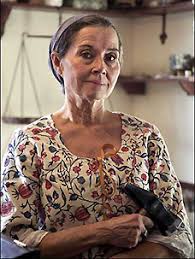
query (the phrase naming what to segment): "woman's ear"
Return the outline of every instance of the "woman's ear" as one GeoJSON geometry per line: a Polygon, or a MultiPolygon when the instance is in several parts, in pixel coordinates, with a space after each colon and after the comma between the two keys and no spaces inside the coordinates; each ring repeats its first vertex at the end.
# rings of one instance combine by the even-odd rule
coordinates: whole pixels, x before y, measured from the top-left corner
{"type": "Polygon", "coordinates": [[[51,53],[51,58],[53,66],[56,72],[61,76],[62,76],[63,70],[63,68],[61,60],[59,57],[58,53],[54,51],[51,53]]]}

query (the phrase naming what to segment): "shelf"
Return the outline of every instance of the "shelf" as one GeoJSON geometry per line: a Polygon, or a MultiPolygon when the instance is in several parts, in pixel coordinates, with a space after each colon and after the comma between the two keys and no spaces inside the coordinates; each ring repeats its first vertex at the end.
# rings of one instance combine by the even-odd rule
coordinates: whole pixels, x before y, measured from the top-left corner
{"type": "Polygon", "coordinates": [[[127,76],[119,76],[118,81],[118,82],[128,94],[145,94],[146,92],[146,81],[143,77],[143,79],[139,79],[127,76]]]}
{"type": "Polygon", "coordinates": [[[146,15],[161,15],[165,13],[170,14],[182,12],[192,11],[194,10],[194,6],[192,3],[192,1],[183,1],[174,3],[170,4],[167,4],[163,6],[151,7],[134,7],[128,8],[125,10],[122,9],[118,10],[118,11],[131,14],[133,17],[133,15],[137,16],[146,15]]]}
{"type": "Polygon", "coordinates": [[[145,94],[146,92],[146,86],[148,82],[165,82],[163,83],[172,82],[178,82],[188,95],[194,95],[194,78],[192,77],[188,78],[181,76],[169,76],[159,77],[145,76],[141,77],[125,76],[121,76],[123,75],[119,76],[118,82],[125,90],[128,94],[145,94]]]}
{"type": "Polygon", "coordinates": [[[41,117],[22,117],[6,116],[2,116],[2,120],[4,123],[11,124],[29,124],[36,120],[40,118],[41,117]]]}
{"type": "Polygon", "coordinates": [[[195,93],[194,89],[195,89],[194,81],[179,80],[179,82],[181,86],[188,95],[194,96],[194,91],[195,93]]]}
{"type": "Polygon", "coordinates": [[[161,15],[165,13],[174,13],[192,11],[194,10],[194,6],[191,1],[181,1],[183,2],[178,2],[171,4],[167,4],[166,6],[152,7],[139,7],[119,8],[113,8],[105,10],[89,10],[79,9],[71,7],[62,6],[62,7],[44,5],[40,4],[23,3],[11,2],[7,2],[8,4],[14,8],[16,8],[28,10],[51,11],[66,12],[91,12],[95,13],[96,12],[109,16],[125,17],[124,16],[131,18],[129,17],[136,17],[146,15],[161,15]]]}

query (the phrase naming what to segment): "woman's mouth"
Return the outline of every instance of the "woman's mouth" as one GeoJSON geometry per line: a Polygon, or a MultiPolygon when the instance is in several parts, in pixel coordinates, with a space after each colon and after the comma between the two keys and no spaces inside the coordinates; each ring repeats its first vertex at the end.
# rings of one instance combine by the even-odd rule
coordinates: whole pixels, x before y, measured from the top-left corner
{"type": "Polygon", "coordinates": [[[96,85],[102,85],[100,86],[105,85],[106,85],[106,83],[99,80],[90,80],[85,82],[90,83],[96,85]]]}

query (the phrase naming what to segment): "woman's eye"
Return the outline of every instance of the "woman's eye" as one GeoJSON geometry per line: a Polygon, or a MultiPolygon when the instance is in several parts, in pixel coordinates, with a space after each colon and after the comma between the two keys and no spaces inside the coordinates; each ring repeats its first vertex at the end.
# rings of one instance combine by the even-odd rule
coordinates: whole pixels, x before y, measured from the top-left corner
{"type": "Polygon", "coordinates": [[[115,61],[117,58],[118,57],[114,54],[107,54],[105,58],[107,60],[105,61],[111,62],[115,61]]]}
{"type": "Polygon", "coordinates": [[[93,56],[91,52],[83,52],[82,51],[81,56],[86,59],[91,59],[93,56]]]}

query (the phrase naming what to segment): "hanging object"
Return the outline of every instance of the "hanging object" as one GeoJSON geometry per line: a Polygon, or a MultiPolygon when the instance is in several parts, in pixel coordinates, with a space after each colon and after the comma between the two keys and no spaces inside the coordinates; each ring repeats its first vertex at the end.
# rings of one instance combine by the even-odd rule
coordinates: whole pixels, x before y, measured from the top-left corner
{"type": "Polygon", "coordinates": [[[5,107],[2,118],[3,122],[7,123],[18,124],[28,124],[42,116],[41,108],[36,88],[35,83],[30,65],[29,57],[26,48],[25,43],[25,39],[26,33],[23,33],[21,42],[17,57],[15,66],[9,90],[8,96],[6,102],[5,107]],[[40,117],[25,117],[24,114],[24,75],[25,59],[30,78],[31,84],[36,102],[37,108],[39,112],[40,117]],[[20,65],[21,70],[20,95],[20,116],[13,116],[7,115],[8,110],[12,93],[13,93],[14,84],[19,66],[20,65]]]}
{"type": "MultiPolygon", "coordinates": [[[[52,35],[31,35],[25,32],[23,32],[22,37],[21,44],[19,49],[13,74],[9,90],[8,96],[2,118],[2,121],[6,123],[17,124],[28,124],[34,121],[42,116],[41,106],[39,100],[33,75],[30,64],[30,60],[27,51],[25,44],[25,38],[38,38],[51,39],[52,35]],[[36,102],[37,107],[40,116],[36,117],[25,117],[24,114],[24,73],[25,59],[30,78],[31,84],[36,102]],[[19,65],[20,63],[21,71],[21,81],[20,88],[21,86],[20,105],[20,116],[13,116],[7,115],[11,97],[13,90],[15,80],[16,76],[19,65]]],[[[58,16],[58,25],[60,26],[62,22],[62,13],[63,12],[59,11],[58,16]]]]}
{"type": "Polygon", "coordinates": [[[165,44],[165,42],[168,36],[167,37],[166,30],[166,13],[165,11],[162,15],[162,33],[160,34],[160,38],[161,44],[165,44]]]}

